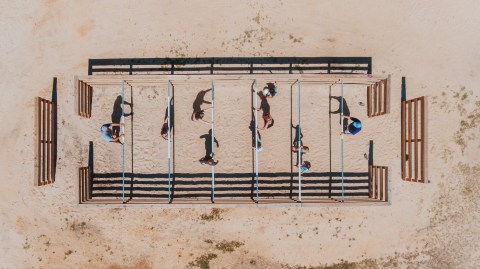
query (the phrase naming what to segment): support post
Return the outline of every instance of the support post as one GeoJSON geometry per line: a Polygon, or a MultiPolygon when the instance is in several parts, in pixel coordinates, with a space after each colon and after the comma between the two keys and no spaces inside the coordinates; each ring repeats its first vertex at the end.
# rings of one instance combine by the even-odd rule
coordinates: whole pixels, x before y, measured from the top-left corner
{"type": "Polygon", "coordinates": [[[341,101],[342,99],[341,106],[341,115],[340,113],[341,119],[341,164],[341,175],[342,193],[342,202],[344,202],[344,139],[343,120],[343,109],[344,91],[344,87],[343,78],[341,81],[341,101]]]}
{"type": "Polygon", "coordinates": [[[167,160],[168,166],[168,200],[170,203],[171,199],[171,174],[170,170],[171,162],[171,127],[170,118],[171,120],[170,114],[171,116],[170,107],[170,80],[168,80],[168,88],[167,93],[168,91],[167,104],[167,114],[168,134],[167,132],[168,140],[168,162],[167,160]]]}
{"type": "MultiPolygon", "coordinates": [[[[214,82],[213,80],[211,81],[212,85],[212,101],[211,120],[211,147],[212,155],[211,157],[214,162],[214,159],[214,114],[214,82]]],[[[215,184],[214,180],[215,178],[215,165],[212,165],[212,191],[211,198],[213,204],[215,196],[214,194],[215,184]]]]}
{"type": "Polygon", "coordinates": [[[255,105],[254,103],[255,109],[255,114],[254,112],[255,118],[255,167],[256,187],[256,201],[258,204],[259,200],[259,191],[258,172],[258,109],[257,111],[258,106],[257,85],[257,80],[254,80],[254,91],[255,105]]]}
{"type": "Polygon", "coordinates": [[[122,202],[125,203],[125,144],[124,146],[125,142],[124,136],[125,132],[124,127],[124,103],[125,97],[124,84],[125,80],[122,80],[122,108],[121,127],[121,132],[122,152],[122,202]]]}
{"type": "MultiPolygon", "coordinates": [[[[301,84],[300,80],[297,80],[298,86],[298,137],[297,146],[300,147],[301,145],[301,114],[300,116],[301,111],[300,107],[301,93],[301,84]]],[[[301,150],[299,147],[298,156],[298,176],[299,184],[298,189],[299,187],[299,193],[298,198],[299,196],[299,201],[300,203],[302,199],[301,184],[301,164],[302,160],[301,155],[301,150]]]]}

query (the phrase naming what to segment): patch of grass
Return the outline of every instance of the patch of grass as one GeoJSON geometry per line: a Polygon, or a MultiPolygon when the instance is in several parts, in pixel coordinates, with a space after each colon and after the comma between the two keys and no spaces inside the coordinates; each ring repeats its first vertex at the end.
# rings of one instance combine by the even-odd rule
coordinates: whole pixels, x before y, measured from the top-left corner
{"type": "Polygon", "coordinates": [[[213,241],[209,239],[205,240],[204,241],[204,242],[209,244],[213,244],[213,241]]]}
{"type": "Polygon", "coordinates": [[[73,253],[73,251],[71,250],[69,250],[63,254],[67,255],[65,256],[67,256],[73,253]]]}
{"type": "Polygon", "coordinates": [[[206,221],[215,221],[222,220],[221,214],[222,210],[217,208],[213,208],[209,214],[201,214],[200,219],[206,221]]]}
{"type": "Polygon", "coordinates": [[[237,248],[244,245],[244,243],[237,241],[225,241],[224,239],[224,241],[217,243],[215,246],[216,249],[220,250],[225,253],[226,252],[232,252],[237,248]]]}
{"type": "Polygon", "coordinates": [[[209,269],[210,267],[210,261],[218,257],[218,255],[214,253],[207,253],[209,254],[205,254],[195,259],[195,261],[190,262],[188,265],[192,267],[198,267],[202,269],[209,269]]]}

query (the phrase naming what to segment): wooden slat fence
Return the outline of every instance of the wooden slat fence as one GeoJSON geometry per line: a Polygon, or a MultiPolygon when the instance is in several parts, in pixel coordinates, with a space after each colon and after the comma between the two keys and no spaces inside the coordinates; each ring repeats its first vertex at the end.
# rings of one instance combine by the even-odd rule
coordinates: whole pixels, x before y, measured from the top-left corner
{"type": "Polygon", "coordinates": [[[381,115],[388,113],[388,102],[389,98],[388,93],[388,81],[389,80],[385,79],[378,82],[367,87],[367,113],[368,117],[373,117],[381,115]]]}
{"type": "Polygon", "coordinates": [[[424,183],[425,181],[425,124],[426,126],[425,117],[425,99],[423,96],[409,100],[402,101],[401,106],[401,137],[402,179],[406,181],[410,181],[424,183]]]}
{"type": "Polygon", "coordinates": [[[91,167],[82,167],[80,168],[79,169],[79,203],[81,204],[86,202],[92,199],[92,192],[91,188],[92,172],[90,168],[91,167]]]}
{"type": "Polygon", "coordinates": [[[369,198],[387,202],[389,198],[388,195],[388,166],[383,166],[369,165],[369,198]]]}
{"type": "Polygon", "coordinates": [[[38,186],[49,184],[55,181],[55,137],[54,122],[56,111],[54,102],[44,99],[40,97],[36,97],[35,101],[36,105],[36,136],[35,159],[35,185],[38,186]]]}
{"type": "Polygon", "coordinates": [[[77,85],[77,101],[78,115],[79,115],[86,118],[90,118],[91,116],[92,93],[93,91],[91,86],[84,82],[80,80],[78,80],[77,85]]]}

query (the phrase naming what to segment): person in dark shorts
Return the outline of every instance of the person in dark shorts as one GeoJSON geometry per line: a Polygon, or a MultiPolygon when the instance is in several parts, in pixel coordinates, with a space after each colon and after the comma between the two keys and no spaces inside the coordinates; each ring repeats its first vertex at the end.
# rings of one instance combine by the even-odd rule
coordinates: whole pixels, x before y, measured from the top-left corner
{"type": "Polygon", "coordinates": [[[352,121],[347,127],[341,134],[349,134],[354,135],[358,134],[361,130],[362,128],[362,124],[360,120],[356,118],[344,115],[343,117],[344,119],[346,118],[351,120],[352,121]]]}

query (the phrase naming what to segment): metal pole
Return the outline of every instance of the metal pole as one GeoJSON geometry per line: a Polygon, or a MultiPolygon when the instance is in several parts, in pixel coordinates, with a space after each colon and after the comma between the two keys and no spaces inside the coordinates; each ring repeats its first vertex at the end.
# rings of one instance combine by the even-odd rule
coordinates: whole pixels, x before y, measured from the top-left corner
{"type": "Polygon", "coordinates": [[[341,132],[342,130],[341,137],[341,174],[342,192],[342,202],[344,202],[344,139],[343,120],[343,112],[344,92],[344,87],[343,78],[341,81],[341,97],[342,95],[341,102],[341,132]]]}
{"type": "Polygon", "coordinates": [[[171,199],[171,174],[170,170],[171,158],[171,134],[170,111],[170,80],[168,80],[168,88],[167,107],[167,113],[168,133],[168,180],[168,200],[170,203],[171,199]]]}
{"type": "MultiPolygon", "coordinates": [[[[214,82],[212,79],[212,100],[211,125],[211,129],[212,133],[211,134],[211,142],[212,160],[214,163],[214,82]]],[[[215,167],[213,162],[212,169],[212,202],[214,202],[214,197],[215,199],[214,192],[214,187],[215,181],[214,183],[215,173],[215,167]]]]}
{"type": "Polygon", "coordinates": [[[121,129],[122,139],[121,137],[122,145],[122,202],[125,203],[125,138],[124,133],[125,135],[124,124],[124,101],[125,99],[124,80],[122,80],[122,110],[121,125],[121,129]]]}
{"type": "MultiPolygon", "coordinates": [[[[298,135],[297,146],[300,147],[301,145],[301,119],[300,110],[301,112],[300,105],[300,98],[301,84],[300,80],[297,80],[298,86],[298,135]]],[[[302,197],[301,188],[301,168],[300,170],[301,164],[301,150],[299,147],[298,156],[298,168],[299,186],[299,201],[301,202],[302,197]]]]}
{"type": "Polygon", "coordinates": [[[257,80],[254,80],[254,88],[255,108],[255,114],[254,112],[255,118],[255,164],[256,184],[256,200],[257,204],[259,202],[259,198],[258,173],[258,113],[257,109],[258,107],[257,84],[257,80]]]}

